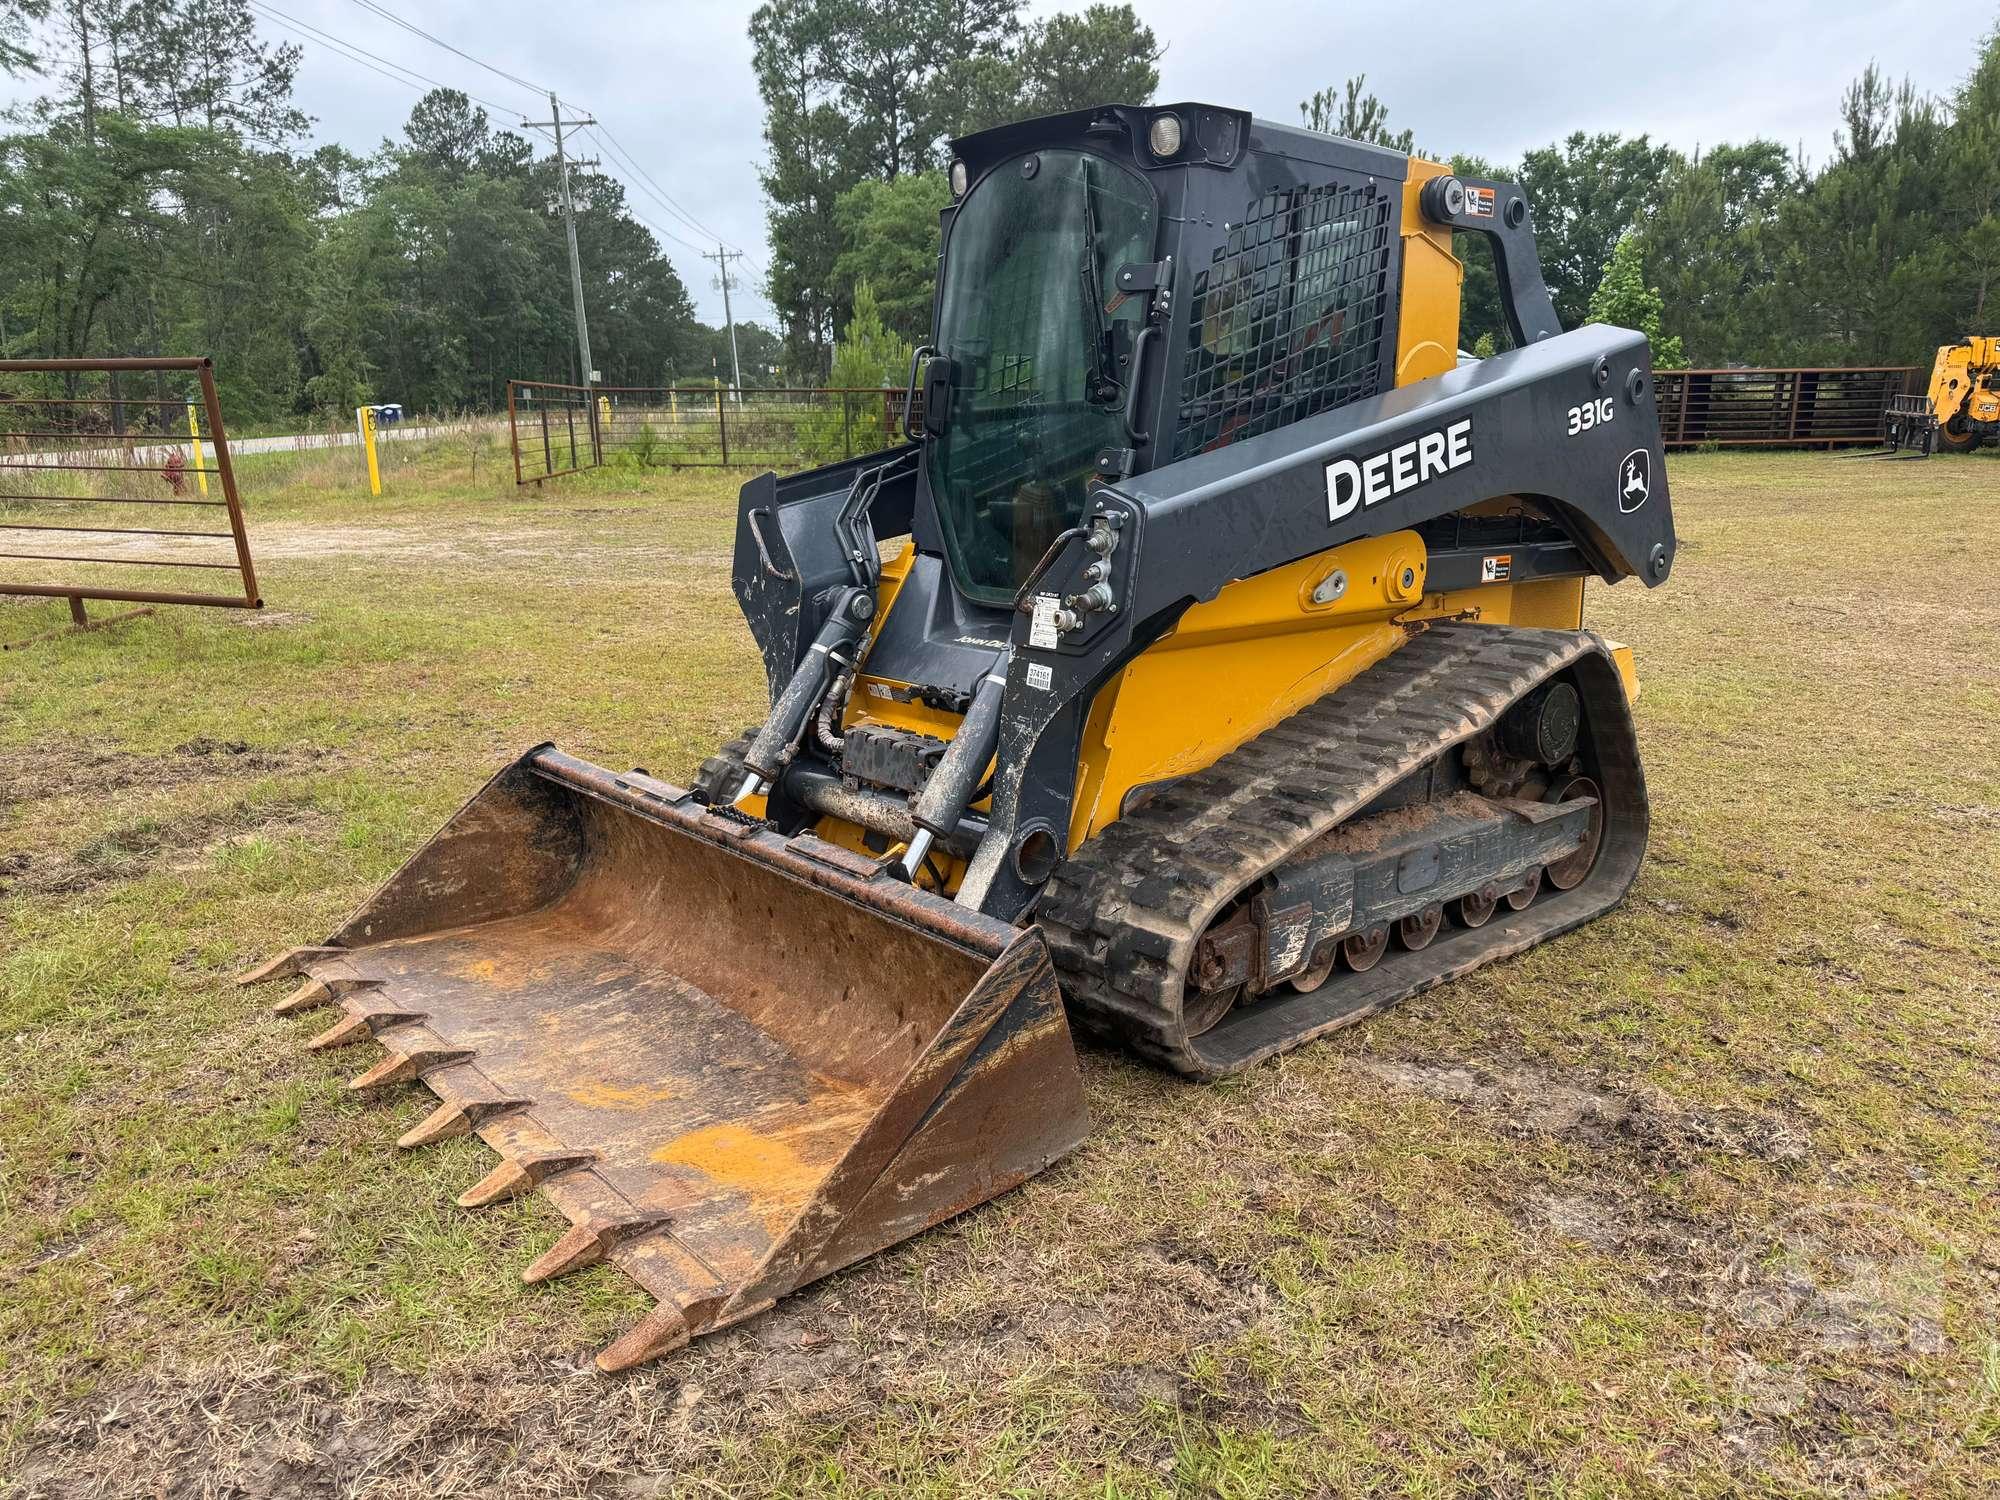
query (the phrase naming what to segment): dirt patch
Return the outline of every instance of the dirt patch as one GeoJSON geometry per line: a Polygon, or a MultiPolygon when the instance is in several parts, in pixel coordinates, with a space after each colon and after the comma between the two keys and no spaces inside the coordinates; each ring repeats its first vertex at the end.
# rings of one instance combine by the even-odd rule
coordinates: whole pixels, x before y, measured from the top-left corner
{"type": "Polygon", "coordinates": [[[139,822],[100,836],[69,852],[16,850],[0,853],[0,895],[69,895],[110,884],[130,881],[161,870],[189,873],[205,868],[217,852],[228,846],[243,846],[277,833],[328,827],[331,816],[301,803],[254,807],[239,800],[228,807],[176,820],[139,822]]]}
{"type": "Polygon", "coordinates": [[[284,628],[312,623],[317,617],[311,613],[302,611],[259,610],[242,612],[234,621],[240,628],[251,629],[284,628]]]}
{"type": "Polygon", "coordinates": [[[1499,1129],[1512,1134],[1553,1136],[1574,1142],[1633,1149],[1659,1169],[1672,1170],[1691,1165],[1710,1153],[1750,1157],[1777,1165],[1794,1166],[1811,1156],[1811,1140],[1803,1128],[1745,1107],[1703,1108],[1680,1102],[1657,1088],[1628,1086],[1605,1081],[1573,1082],[1525,1064],[1462,1062],[1409,1062],[1364,1057],[1353,1059],[1353,1066],[1391,1085],[1497,1116],[1499,1129]]]}
{"type": "Polygon", "coordinates": [[[109,751],[73,740],[0,750],[0,816],[6,815],[12,806],[81,793],[102,795],[133,788],[162,789],[211,780],[325,769],[331,751],[311,746],[284,748],[256,747],[242,741],[197,737],[156,755],[109,751]]]}

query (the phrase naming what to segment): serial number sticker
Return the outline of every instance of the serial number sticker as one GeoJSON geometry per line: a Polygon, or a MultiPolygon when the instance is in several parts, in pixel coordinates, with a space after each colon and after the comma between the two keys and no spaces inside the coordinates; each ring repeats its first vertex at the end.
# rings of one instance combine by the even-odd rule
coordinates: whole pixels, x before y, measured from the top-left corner
{"type": "Polygon", "coordinates": [[[1052,684],[1052,667],[1046,663],[1030,663],[1026,666],[1025,680],[1028,687],[1040,691],[1048,691],[1052,684]]]}
{"type": "Polygon", "coordinates": [[[1511,576],[1511,554],[1487,555],[1482,559],[1481,572],[1483,582],[1488,583],[1508,580],[1511,576]]]}
{"type": "Polygon", "coordinates": [[[1060,607],[1060,597],[1053,594],[1037,594],[1033,601],[1028,645],[1032,648],[1050,650],[1056,649],[1059,643],[1059,632],[1057,628],[1057,614],[1060,607]]]}
{"type": "Polygon", "coordinates": [[[1466,213],[1471,216],[1493,218],[1495,211],[1495,190],[1490,187],[1468,186],[1466,190],[1466,213]]]}

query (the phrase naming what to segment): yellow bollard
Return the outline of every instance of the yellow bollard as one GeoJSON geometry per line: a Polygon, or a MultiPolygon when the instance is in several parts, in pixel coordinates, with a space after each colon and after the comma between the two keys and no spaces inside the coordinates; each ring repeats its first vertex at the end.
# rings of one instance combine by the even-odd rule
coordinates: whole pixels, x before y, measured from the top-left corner
{"type": "Polygon", "coordinates": [[[371,495],[379,497],[382,492],[376,445],[376,431],[373,410],[369,405],[356,408],[357,430],[365,452],[371,495]]]}
{"type": "Polygon", "coordinates": [[[187,405],[187,413],[192,449],[193,464],[198,482],[200,494],[204,497],[208,496],[209,489],[205,467],[203,461],[202,446],[196,405],[190,401],[187,405]]]}

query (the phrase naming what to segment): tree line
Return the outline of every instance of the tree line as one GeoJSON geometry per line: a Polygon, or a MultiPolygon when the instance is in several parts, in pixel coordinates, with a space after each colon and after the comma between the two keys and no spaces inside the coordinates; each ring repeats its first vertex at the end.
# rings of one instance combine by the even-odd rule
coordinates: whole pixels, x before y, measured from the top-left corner
{"type": "MultiPolygon", "coordinates": [[[[1388,112],[1360,75],[1320,91],[1298,107],[1305,126],[1450,162],[1458,173],[1519,181],[1533,206],[1542,267],[1564,326],[1607,320],[1645,329],[1662,364],[1733,365],[1927,364],[1936,345],[2000,322],[2000,27],[1968,53],[1969,73],[1947,97],[1930,97],[1867,66],[1840,98],[1831,154],[1815,164],[1803,150],[1763,138],[1684,151],[1640,135],[1578,133],[1505,163],[1389,128],[1388,112]]],[[[836,332],[891,359],[928,335],[949,137],[1023,115],[1102,102],[1150,103],[1161,47],[1129,5],[1100,5],[1026,26],[1016,0],[767,0],[751,23],[765,117],[773,301],[783,310],[787,357],[796,367],[829,368],[836,332]],[[945,39],[914,66],[897,48],[931,35],[945,39]],[[863,283],[868,297],[855,340],[845,334],[863,283]]],[[[1466,265],[1462,342],[1481,353],[1509,346],[1496,276],[1483,240],[1460,234],[1456,248],[1466,265]]]]}
{"type": "MultiPolygon", "coordinates": [[[[419,99],[398,136],[368,154],[305,142],[310,123],[292,101],[300,48],[260,40],[246,0],[0,0],[0,68],[40,79],[41,93],[8,115],[0,142],[0,353],[10,358],[210,353],[231,415],[254,419],[346,411],[364,400],[398,400],[420,409],[488,408],[502,403],[510,376],[575,381],[579,376],[557,164],[522,133],[499,127],[466,94],[439,88],[419,99]]],[[[573,169],[578,241],[594,359],[606,383],[645,385],[730,378],[727,335],[699,321],[682,280],[610,176],[573,169]]],[[[750,323],[736,328],[746,382],[774,383],[781,360],[776,335],[750,323]]]]}
{"type": "MultiPolygon", "coordinates": [[[[0,353],[12,357],[210,353],[232,412],[252,419],[341,411],[370,398],[435,409],[497,406],[509,377],[578,378],[557,168],[538,140],[497,123],[467,94],[440,88],[419,99],[399,134],[368,153],[312,142],[292,94],[300,49],[260,39],[246,0],[0,0],[0,69],[39,80],[39,94],[0,121],[0,353]]],[[[1967,77],[1945,97],[1927,97],[1866,67],[1839,101],[1831,153],[1822,161],[1768,139],[1684,151],[1640,136],[1577,133],[1507,164],[1449,152],[1458,171],[1520,180],[1534,205],[1543,267],[1565,325],[1600,317],[1647,328],[1664,362],[1776,364],[1924,363],[1935,344],[1993,324],[2000,271],[2000,28],[1969,52],[1967,77]]],[[[900,383],[910,346],[928,334],[949,139],[1011,119],[1108,102],[1151,102],[1164,46],[1129,4],[1099,3],[1033,20],[1020,0],[764,0],[749,20],[755,85],[763,102],[770,296],[782,328],[737,327],[748,383],[900,383]]],[[[697,319],[683,280],[611,176],[574,172],[579,246],[596,361],[607,384],[654,385],[729,377],[727,336],[697,319]]],[[[1356,76],[1300,105],[1305,125],[1433,156],[1457,143],[1415,141],[1356,76]]],[[[1505,347],[1498,288],[1483,247],[1464,237],[1466,346],[1505,347]]]]}

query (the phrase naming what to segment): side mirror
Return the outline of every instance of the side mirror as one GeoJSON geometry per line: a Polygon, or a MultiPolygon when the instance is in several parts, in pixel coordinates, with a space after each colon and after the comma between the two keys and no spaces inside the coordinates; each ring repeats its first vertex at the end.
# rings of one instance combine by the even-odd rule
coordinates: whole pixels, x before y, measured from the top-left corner
{"type": "Polygon", "coordinates": [[[934,353],[925,365],[922,379],[923,387],[922,425],[926,436],[936,437],[943,435],[945,424],[945,413],[950,400],[954,370],[953,360],[946,356],[934,353]]]}

